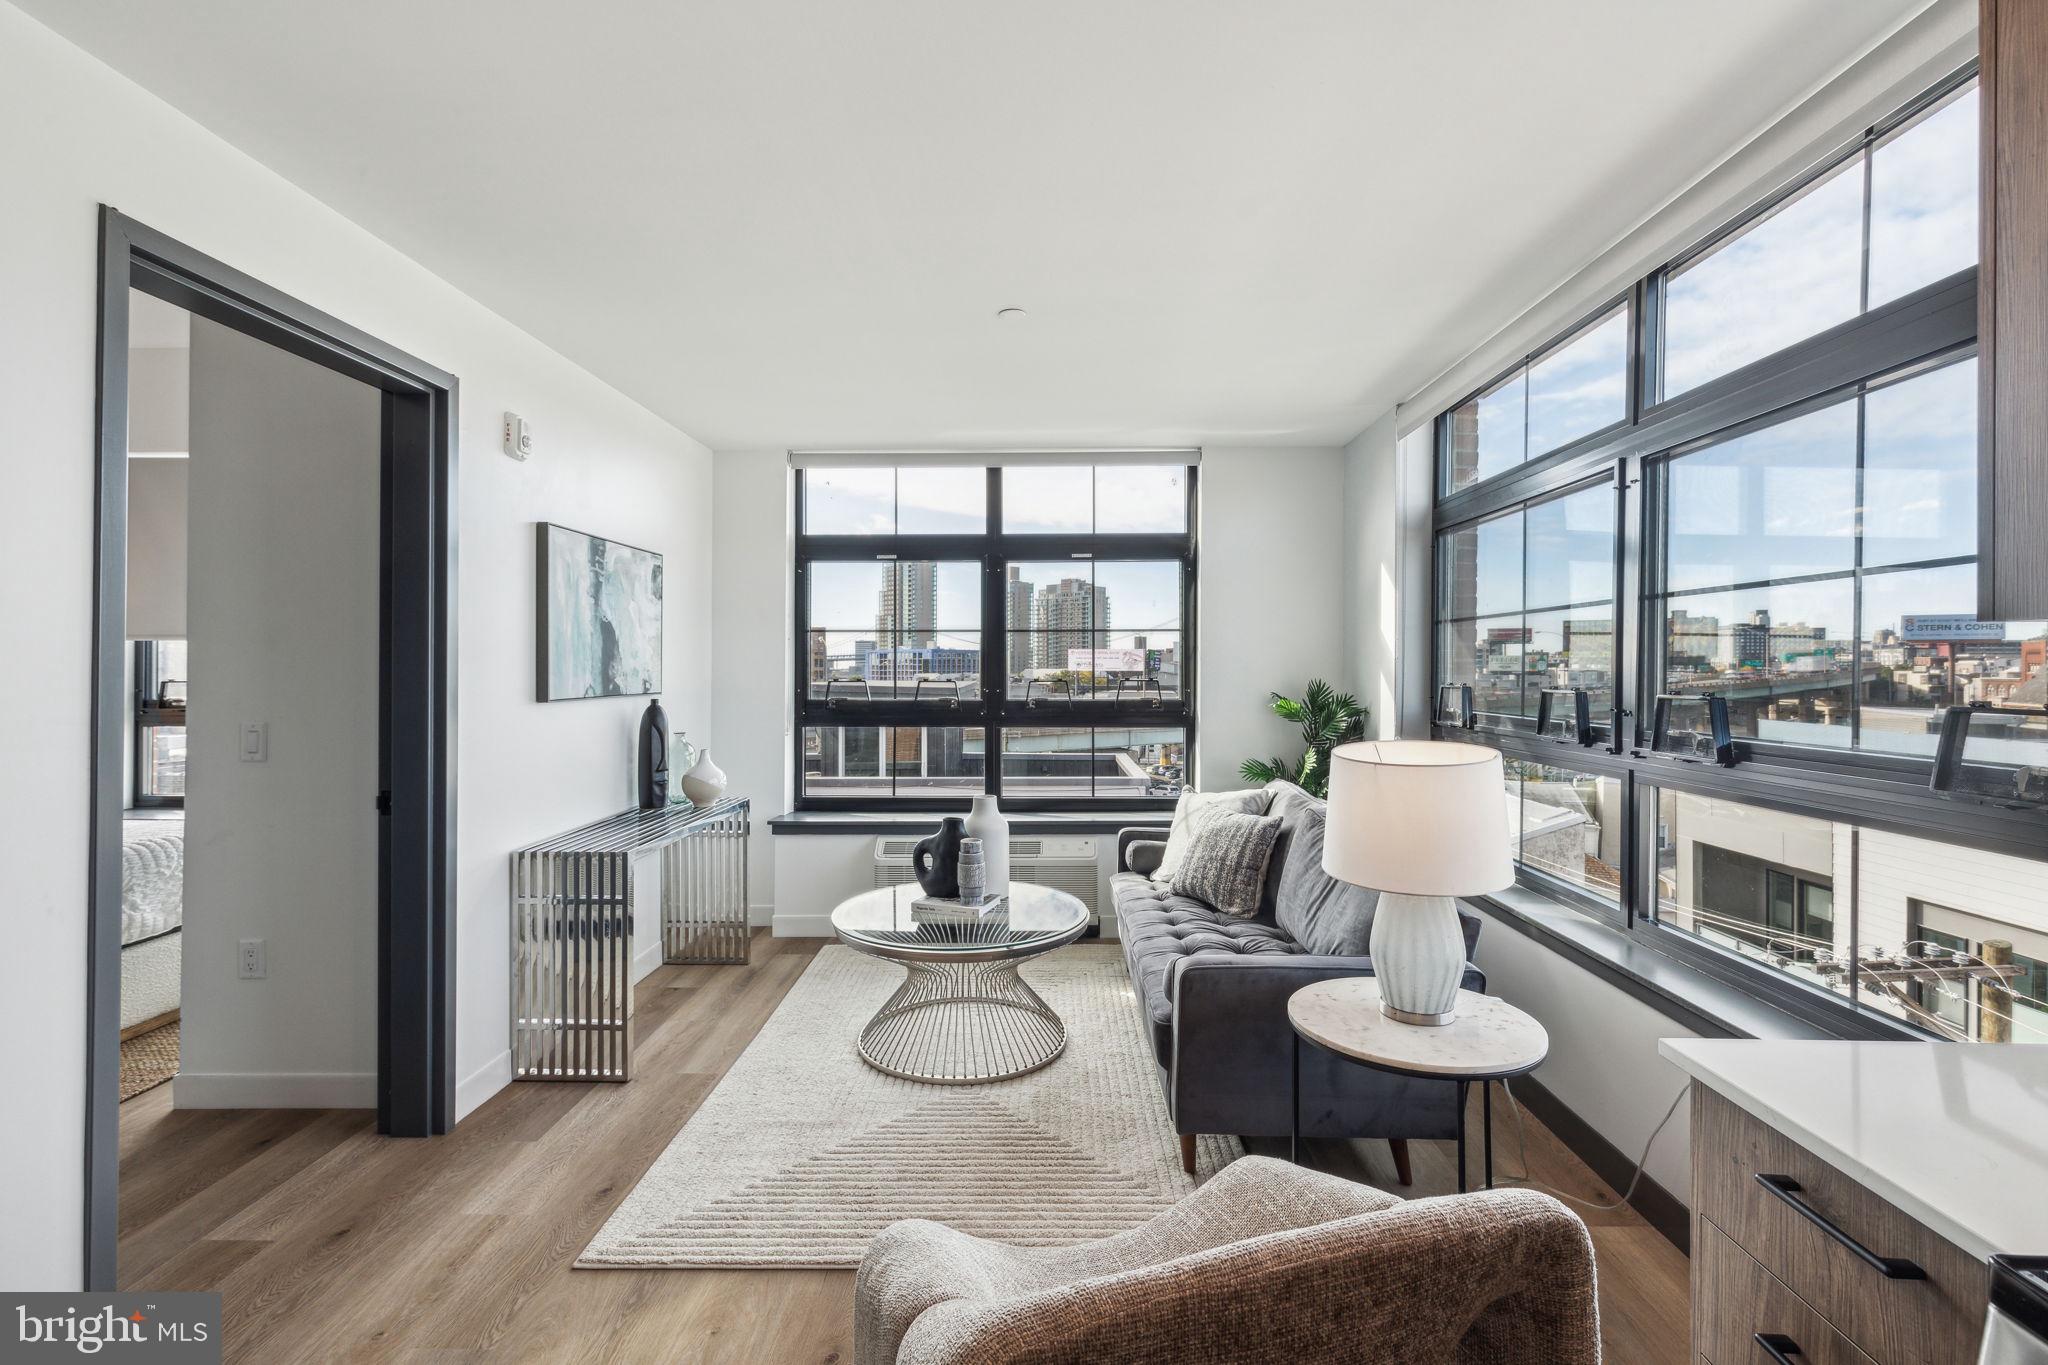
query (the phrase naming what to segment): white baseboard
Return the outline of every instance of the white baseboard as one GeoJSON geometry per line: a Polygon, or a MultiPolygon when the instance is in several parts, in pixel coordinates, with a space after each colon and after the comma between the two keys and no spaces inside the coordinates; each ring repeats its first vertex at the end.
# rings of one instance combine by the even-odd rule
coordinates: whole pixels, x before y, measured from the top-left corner
{"type": "Polygon", "coordinates": [[[772,903],[758,903],[749,906],[748,922],[750,926],[759,927],[772,927],[774,916],[774,908],[772,903]]]}
{"type": "Polygon", "coordinates": [[[453,1120],[458,1123],[489,1099],[512,1082],[511,1051],[507,1049],[492,1057],[458,1083],[453,1120]]]}
{"type": "Polygon", "coordinates": [[[663,964],[663,942],[658,938],[635,953],[633,965],[633,979],[636,984],[663,964]]]}
{"type": "Polygon", "coordinates": [[[811,938],[835,938],[829,914],[779,914],[772,915],[772,932],[774,937],[811,938]]]}
{"type": "Polygon", "coordinates": [[[171,1080],[173,1109],[244,1109],[311,1108],[374,1109],[377,1104],[377,1076],[373,1073],[200,1073],[181,1071],[171,1080]]]}

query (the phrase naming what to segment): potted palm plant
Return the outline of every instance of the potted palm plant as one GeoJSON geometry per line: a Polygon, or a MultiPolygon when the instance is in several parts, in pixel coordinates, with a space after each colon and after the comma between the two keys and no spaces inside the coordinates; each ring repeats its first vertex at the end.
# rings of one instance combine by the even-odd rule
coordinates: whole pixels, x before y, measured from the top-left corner
{"type": "Polygon", "coordinates": [[[1299,724],[1306,750],[1294,764],[1277,757],[1270,760],[1245,760],[1239,774],[1248,782],[1262,785],[1276,779],[1287,779],[1319,798],[1328,798],[1329,756],[1335,746],[1362,738],[1368,710],[1349,694],[1342,694],[1321,680],[1311,680],[1299,701],[1276,693],[1270,694],[1270,709],[1282,719],[1299,724]]]}

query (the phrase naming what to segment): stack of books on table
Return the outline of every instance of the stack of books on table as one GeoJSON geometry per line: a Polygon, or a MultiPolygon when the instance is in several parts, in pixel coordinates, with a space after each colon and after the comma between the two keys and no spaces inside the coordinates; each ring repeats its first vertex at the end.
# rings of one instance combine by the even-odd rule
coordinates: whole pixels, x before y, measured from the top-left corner
{"type": "Polygon", "coordinates": [[[914,923],[976,923],[1007,910],[1007,896],[993,895],[976,904],[967,904],[957,899],[921,896],[911,902],[911,913],[914,923]]]}

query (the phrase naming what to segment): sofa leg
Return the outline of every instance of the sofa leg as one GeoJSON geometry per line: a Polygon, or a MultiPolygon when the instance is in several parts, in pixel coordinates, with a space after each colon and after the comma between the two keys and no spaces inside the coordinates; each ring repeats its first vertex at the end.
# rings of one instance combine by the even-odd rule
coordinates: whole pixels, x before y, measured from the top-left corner
{"type": "Polygon", "coordinates": [[[1191,1134],[1179,1134],[1182,1166],[1185,1172],[1192,1176],[1196,1171],[1196,1151],[1197,1135],[1191,1134]]]}
{"type": "Polygon", "coordinates": [[[1389,1139],[1389,1145],[1393,1158],[1399,1183],[1404,1186],[1412,1185],[1413,1181],[1411,1161],[1408,1140],[1402,1139],[1389,1139]]]}

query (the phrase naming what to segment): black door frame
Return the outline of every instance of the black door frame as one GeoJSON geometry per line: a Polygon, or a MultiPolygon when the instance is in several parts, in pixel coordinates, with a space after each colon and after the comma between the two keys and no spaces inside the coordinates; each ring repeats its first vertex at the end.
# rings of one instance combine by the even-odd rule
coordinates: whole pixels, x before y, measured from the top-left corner
{"type": "Polygon", "coordinates": [[[378,1132],[396,1136],[429,1136],[450,1130],[454,1105],[454,981],[457,473],[456,378],[103,205],[100,212],[96,418],[97,464],[86,1122],[85,1283],[93,1291],[116,1288],[122,775],[127,547],[127,473],[129,292],[132,287],[382,391],[379,770],[378,1132]]]}

